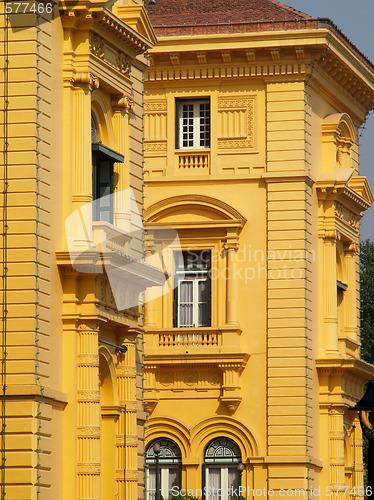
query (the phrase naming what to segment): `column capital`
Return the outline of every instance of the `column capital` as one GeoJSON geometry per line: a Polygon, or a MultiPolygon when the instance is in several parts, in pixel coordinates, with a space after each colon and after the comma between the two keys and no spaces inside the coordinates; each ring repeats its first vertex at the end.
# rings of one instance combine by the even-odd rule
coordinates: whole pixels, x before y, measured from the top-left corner
{"type": "Polygon", "coordinates": [[[77,73],[73,76],[72,81],[74,87],[79,88],[87,88],[91,91],[95,89],[99,88],[99,79],[91,74],[90,72],[80,72],[82,73],[77,73]]]}
{"type": "Polygon", "coordinates": [[[125,112],[133,111],[134,104],[133,99],[131,99],[128,95],[124,94],[122,95],[115,95],[111,96],[111,102],[112,106],[115,111],[127,111],[125,112]]]}
{"type": "Polygon", "coordinates": [[[345,244],[344,247],[344,253],[347,254],[359,254],[359,245],[355,242],[350,242],[352,243],[345,244]]]}

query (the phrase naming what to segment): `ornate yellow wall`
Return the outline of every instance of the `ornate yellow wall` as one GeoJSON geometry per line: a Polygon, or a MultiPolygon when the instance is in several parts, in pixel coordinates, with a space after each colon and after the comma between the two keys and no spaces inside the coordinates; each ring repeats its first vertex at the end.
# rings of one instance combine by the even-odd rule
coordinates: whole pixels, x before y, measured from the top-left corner
{"type": "MultiPolygon", "coordinates": [[[[356,497],[363,478],[360,429],[355,415],[347,411],[361,396],[364,383],[374,375],[373,367],[359,360],[358,285],[358,220],[374,200],[365,178],[358,175],[358,130],[374,101],[374,69],[328,25],[309,30],[246,33],[214,34],[203,35],[204,26],[192,36],[180,26],[171,34],[158,23],[156,31],[160,42],[150,52],[150,65],[146,74],[145,134],[146,218],[154,253],[165,238],[158,226],[171,226],[178,230],[182,251],[211,251],[211,323],[209,327],[181,328],[173,327],[173,277],[160,297],[153,300],[150,292],[146,315],[146,403],[151,415],[146,430],[147,446],[162,438],[174,441],[180,449],[182,473],[180,487],[199,491],[204,483],[204,452],[214,438],[231,438],[239,447],[245,468],[241,482],[249,489],[274,490],[274,497],[282,497],[282,489],[302,489],[310,499],[312,489],[321,488],[323,499],[329,486],[339,499],[345,498],[340,486],[349,485],[352,499],[356,497]],[[177,109],[180,102],[209,100],[211,130],[209,147],[185,148],[176,143],[177,109]],[[337,290],[337,281],[347,286],[345,291],[337,290]]],[[[169,264],[173,262],[173,247],[169,253],[169,264]]]]}
{"type": "Polygon", "coordinates": [[[129,216],[128,200],[119,193],[116,197],[113,224],[92,225],[90,204],[93,199],[91,137],[91,113],[94,119],[100,144],[125,156],[124,163],[114,163],[115,194],[132,188],[138,211],[142,212],[143,197],[142,154],[143,76],[147,63],[143,53],[156,41],[141,1],[123,2],[111,10],[104,9],[105,2],[79,2],[55,4],[53,15],[47,16],[11,12],[6,18],[4,1],[0,6],[2,71],[1,128],[2,233],[7,233],[7,242],[3,241],[2,258],[6,291],[2,296],[2,340],[4,399],[1,423],[6,425],[2,443],[2,461],[7,466],[1,480],[2,495],[9,499],[56,499],[143,498],[143,427],[146,416],[143,406],[142,382],[143,376],[143,324],[141,308],[121,309],[116,301],[121,294],[135,294],[149,285],[160,282],[160,273],[151,272],[142,261],[142,227],[132,236],[128,234],[129,216]],[[70,213],[82,208],[88,239],[80,242],[76,234],[67,233],[65,223],[70,213]],[[138,259],[139,283],[134,283],[134,271],[128,274],[124,267],[130,262],[125,252],[138,259]],[[118,289],[112,290],[108,278],[109,270],[122,280],[118,289]],[[89,238],[102,237],[101,253],[89,238]],[[73,263],[85,251],[81,266],[73,263]],[[117,346],[128,349],[126,353],[118,351],[117,346]],[[9,93],[8,106],[3,96],[9,93]]]}

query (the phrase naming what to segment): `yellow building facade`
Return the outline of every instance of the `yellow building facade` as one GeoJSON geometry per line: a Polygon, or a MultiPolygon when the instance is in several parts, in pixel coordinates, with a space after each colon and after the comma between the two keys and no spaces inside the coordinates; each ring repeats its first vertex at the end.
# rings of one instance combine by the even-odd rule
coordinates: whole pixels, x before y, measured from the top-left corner
{"type": "Polygon", "coordinates": [[[329,20],[314,19],[271,0],[255,2],[182,2],[160,0],[147,8],[159,42],[149,53],[150,65],[146,73],[145,134],[146,221],[150,264],[161,247],[170,243],[162,227],[169,226],[179,231],[180,249],[170,245],[164,262],[175,269],[159,297],[149,292],[145,318],[146,406],[150,414],[146,429],[147,500],[155,499],[156,481],[154,444],[159,442],[160,489],[164,498],[173,498],[181,489],[208,500],[234,498],[240,484],[243,498],[319,497],[356,498],[363,494],[362,436],[356,413],[347,411],[362,395],[364,383],[374,377],[374,368],[359,359],[359,219],[374,200],[365,177],[359,176],[358,135],[367,113],[374,105],[374,67],[329,20]]]}
{"type": "Polygon", "coordinates": [[[157,41],[140,0],[112,2],[95,1],[89,2],[74,1],[25,4],[20,11],[14,3],[1,3],[1,111],[2,270],[2,395],[1,498],[20,500],[43,499],[127,499],[144,498],[144,423],[146,416],[143,406],[143,316],[136,297],[148,286],[162,283],[164,274],[144,263],[142,219],[143,193],[143,77],[147,64],[144,54],[157,41]]]}

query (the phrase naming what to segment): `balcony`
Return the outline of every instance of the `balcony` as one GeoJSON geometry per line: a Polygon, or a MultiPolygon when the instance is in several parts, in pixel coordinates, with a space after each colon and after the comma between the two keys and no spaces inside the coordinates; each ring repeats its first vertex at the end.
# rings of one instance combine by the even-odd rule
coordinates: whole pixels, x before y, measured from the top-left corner
{"type": "Polygon", "coordinates": [[[186,174],[192,172],[195,174],[210,174],[210,150],[203,149],[205,150],[182,150],[176,151],[176,174],[186,174]]]}
{"type": "Polygon", "coordinates": [[[210,358],[215,359],[219,356],[220,362],[232,360],[236,360],[241,362],[246,355],[241,352],[240,341],[241,330],[237,328],[224,327],[218,328],[207,327],[205,328],[186,328],[154,329],[146,333],[146,339],[145,352],[147,356],[147,360],[163,364],[176,361],[183,358],[184,361],[189,360],[192,364],[208,362],[210,358]]]}
{"type": "Polygon", "coordinates": [[[221,328],[187,328],[153,329],[145,334],[145,359],[146,385],[145,401],[148,412],[152,412],[159,400],[163,398],[168,391],[179,392],[181,397],[188,397],[191,390],[204,393],[208,398],[211,393],[227,406],[228,410],[233,413],[241,402],[240,385],[240,375],[246,365],[250,355],[241,351],[240,340],[241,330],[234,327],[223,327],[221,328]],[[206,379],[214,381],[206,384],[206,379]],[[183,372],[178,374],[178,369],[183,372]]]}

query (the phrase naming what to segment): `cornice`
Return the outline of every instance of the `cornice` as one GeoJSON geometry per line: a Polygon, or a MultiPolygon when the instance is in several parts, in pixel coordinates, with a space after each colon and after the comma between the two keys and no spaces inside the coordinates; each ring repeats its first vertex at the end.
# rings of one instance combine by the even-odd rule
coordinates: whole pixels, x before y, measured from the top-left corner
{"type": "Polygon", "coordinates": [[[256,77],[286,80],[291,80],[296,78],[305,79],[311,74],[318,74],[311,71],[313,67],[320,70],[329,77],[345,91],[367,111],[374,107],[374,69],[368,60],[352,45],[332,30],[322,25],[317,29],[252,33],[232,33],[182,36],[176,37],[159,37],[159,43],[151,52],[153,66],[148,71],[146,77],[149,81],[236,77],[256,77]],[[191,64],[191,54],[197,63],[191,64]],[[166,65],[165,57],[171,58],[166,65]],[[184,53],[188,53],[188,58],[184,58],[184,53]]]}
{"type": "MultiPolygon", "coordinates": [[[[333,200],[346,201],[350,203],[358,214],[370,208],[373,200],[371,194],[371,200],[366,198],[347,184],[346,180],[338,180],[332,179],[330,180],[318,180],[316,183],[317,194],[320,201],[325,201],[326,199],[333,200]]],[[[352,186],[356,186],[354,182],[352,186]]]]}
{"type": "Polygon", "coordinates": [[[61,7],[60,11],[62,23],[65,29],[78,30],[88,30],[94,28],[95,25],[100,25],[107,34],[126,44],[137,54],[141,54],[152,48],[154,44],[145,37],[129,26],[119,18],[105,8],[101,10],[95,10],[88,8],[83,8],[78,5],[76,9],[66,10],[61,7]]]}

